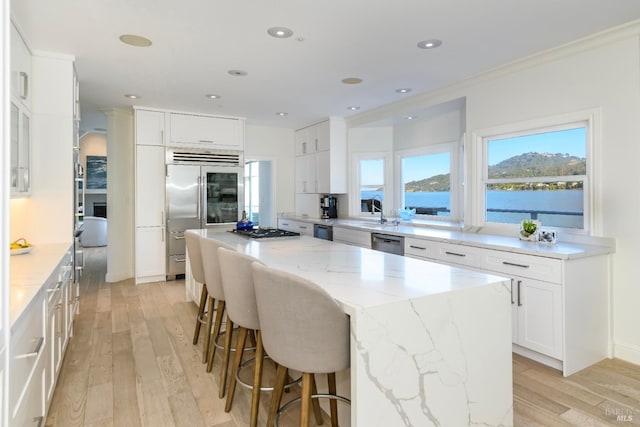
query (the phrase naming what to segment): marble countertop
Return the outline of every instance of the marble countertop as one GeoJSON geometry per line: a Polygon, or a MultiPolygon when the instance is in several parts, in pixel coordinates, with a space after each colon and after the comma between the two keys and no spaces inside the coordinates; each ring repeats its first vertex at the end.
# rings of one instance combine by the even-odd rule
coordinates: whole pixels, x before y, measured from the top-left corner
{"type": "Polygon", "coordinates": [[[458,291],[493,284],[508,280],[502,277],[381,252],[304,236],[283,238],[251,239],[228,232],[207,229],[197,231],[203,236],[218,240],[230,245],[240,252],[253,256],[271,267],[276,268],[301,276],[318,284],[343,305],[344,311],[351,315],[356,309],[368,308],[426,296],[458,291]]]}
{"type": "Polygon", "coordinates": [[[29,305],[42,290],[46,282],[70,248],[72,241],[67,242],[50,244],[45,244],[34,246],[33,250],[28,254],[16,255],[10,257],[10,323],[12,328],[29,305]]]}
{"type": "Polygon", "coordinates": [[[374,221],[355,219],[333,219],[329,220],[288,216],[282,218],[318,224],[323,224],[393,235],[418,238],[433,241],[464,245],[482,248],[567,260],[614,253],[616,249],[611,245],[583,244],[560,242],[554,245],[540,245],[534,242],[522,241],[515,237],[478,233],[465,232],[456,227],[452,229],[438,228],[427,226],[414,226],[403,223],[397,226],[389,223],[382,225],[374,221]]]}

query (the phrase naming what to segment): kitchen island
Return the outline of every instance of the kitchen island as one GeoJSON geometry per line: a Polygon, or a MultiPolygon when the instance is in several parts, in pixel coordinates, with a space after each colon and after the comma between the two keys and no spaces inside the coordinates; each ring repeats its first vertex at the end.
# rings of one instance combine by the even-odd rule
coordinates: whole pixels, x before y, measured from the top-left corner
{"type": "Polygon", "coordinates": [[[352,426],[416,426],[513,425],[512,390],[510,281],[501,277],[312,238],[306,236],[270,239],[248,239],[229,232],[210,230],[197,230],[203,236],[221,241],[241,252],[257,258],[269,266],[295,274],[317,283],[338,301],[351,320],[351,356],[350,385],[352,426]]]}

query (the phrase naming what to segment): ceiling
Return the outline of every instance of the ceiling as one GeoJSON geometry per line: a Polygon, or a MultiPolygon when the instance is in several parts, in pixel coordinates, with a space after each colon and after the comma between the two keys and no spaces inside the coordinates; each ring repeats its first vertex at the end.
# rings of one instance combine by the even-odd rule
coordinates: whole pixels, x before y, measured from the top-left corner
{"type": "Polygon", "coordinates": [[[12,17],[32,49],[74,54],[81,87],[82,129],[89,130],[104,122],[99,108],[137,105],[205,113],[246,117],[248,124],[299,128],[332,116],[347,117],[419,94],[512,61],[630,21],[640,19],[640,0],[544,0],[530,1],[498,0],[324,0],[255,0],[233,1],[199,0],[11,0],[12,17]],[[123,33],[141,35],[153,41],[150,47],[131,47],[118,40],[123,33]],[[266,34],[269,27],[288,27],[294,32],[292,38],[278,39],[266,34]],[[428,39],[441,39],[443,44],[437,49],[419,49],[416,43],[428,39]],[[362,84],[348,85],[340,82],[347,77],[361,77],[362,84]],[[249,74],[241,77],[229,75],[228,70],[243,70],[249,74]],[[126,99],[124,93],[142,96],[137,100],[126,99]],[[205,94],[221,95],[217,100],[206,98],[205,94]],[[400,88],[412,88],[405,94],[395,92],[400,88]],[[350,111],[348,106],[358,106],[360,110],[350,111]]]}

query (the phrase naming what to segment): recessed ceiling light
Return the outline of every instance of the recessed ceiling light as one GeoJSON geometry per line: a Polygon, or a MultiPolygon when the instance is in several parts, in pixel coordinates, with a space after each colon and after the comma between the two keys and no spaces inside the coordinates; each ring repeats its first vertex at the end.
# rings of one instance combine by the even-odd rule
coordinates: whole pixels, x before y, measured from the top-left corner
{"type": "Polygon", "coordinates": [[[220,99],[221,97],[220,95],[212,94],[206,94],[205,97],[212,99],[220,99]]]}
{"type": "Polygon", "coordinates": [[[358,106],[348,106],[347,109],[350,110],[354,111],[360,109],[360,107],[358,106]]]}
{"type": "Polygon", "coordinates": [[[345,84],[358,84],[362,83],[363,80],[361,78],[353,77],[348,77],[350,78],[345,78],[341,81],[345,84]]]}
{"type": "Polygon", "coordinates": [[[412,120],[416,118],[416,116],[408,115],[409,116],[405,116],[404,119],[408,120],[412,120]]]}
{"type": "Polygon", "coordinates": [[[285,112],[284,112],[277,112],[276,115],[281,116],[285,116],[289,114],[285,112]]]}
{"type": "Polygon", "coordinates": [[[152,41],[142,36],[127,34],[119,36],[120,41],[126,44],[137,47],[147,47],[152,45],[152,41]]]}
{"type": "Polygon", "coordinates": [[[233,76],[246,76],[249,74],[245,71],[241,70],[229,70],[228,73],[233,76]]]}
{"type": "Polygon", "coordinates": [[[411,92],[411,89],[409,88],[398,88],[400,89],[396,89],[397,94],[398,93],[402,93],[402,94],[411,92]]]}
{"type": "Polygon", "coordinates": [[[293,31],[287,28],[283,27],[272,27],[267,30],[267,33],[272,36],[276,38],[287,38],[292,36],[293,35],[293,31]]]}
{"type": "Polygon", "coordinates": [[[126,98],[133,99],[140,99],[141,97],[141,96],[133,94],[126,94],[124,95],[126,98]]]}
{"type": "Polygon", "coordinates": [[[442,41],[437,39],[429,39],[431,40],[426,40],[418,42],[417,46],[422,49],[431,49],[436,48],[442,45],[442,41]]]}

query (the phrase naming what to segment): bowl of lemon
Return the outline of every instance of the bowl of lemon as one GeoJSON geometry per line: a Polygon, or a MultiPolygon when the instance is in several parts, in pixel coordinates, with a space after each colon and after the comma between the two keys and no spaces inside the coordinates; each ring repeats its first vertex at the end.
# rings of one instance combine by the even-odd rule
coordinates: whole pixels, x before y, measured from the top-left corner
{"type": "Polygon", "coordinates": [[[20,238],[15,241],[10,243],[10,253],[12,256],[15,255],[26,254],[31,252],[33,248],[32,244],[28,242],[24,238],[20,238]]]}

